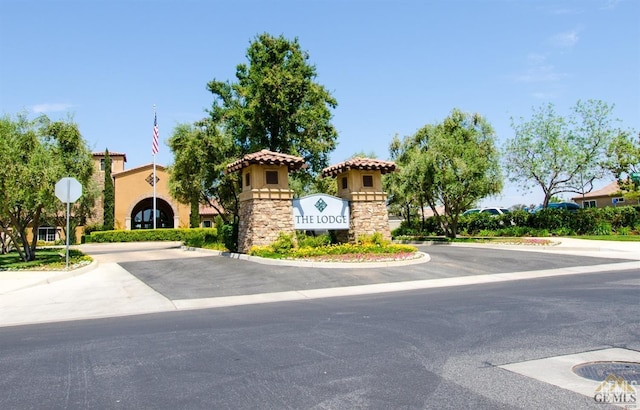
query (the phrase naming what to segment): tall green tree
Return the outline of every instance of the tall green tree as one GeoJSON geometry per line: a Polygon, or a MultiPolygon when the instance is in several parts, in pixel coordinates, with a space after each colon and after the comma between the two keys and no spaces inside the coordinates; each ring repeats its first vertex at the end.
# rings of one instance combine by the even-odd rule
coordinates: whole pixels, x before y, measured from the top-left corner
{"type": "MultiPolygon", "coordinates": [[[[87,143],[82,136],[76,123],[70,117],[65,121],[50,122],[43,128],[43,143],[49,148],[48,152],[52,156],[53,170],[56,176],[56,181],[63,177],[73,177],[79,181],[84,192],[77,202],[70,205],[70,232],[65,232],[65,235],[69,235],[70,243],[76,243],[76,227],[86,224],[86,220],[92,216],[96,198],[100,194],[93,178],[94,168],[92,155],[87,143]]],[[[45,219],[49,225],[62,227],[66,231],[66,205],[57,199],[44,207],[45,219]]]]}
{"type": "Polygon", "coordinates": [[[169,142],[175,161],[170,170],[171,174],[170,186],[174,196],[195,208],[195,201],[216,207],[227,224],[238,220],[239,176],[225,174],[227,164],[247,154],[264,149],[303,157],[310,167],[292,175],[292,187],[298,192],[327,189],[326,182],[317,178],[321,170],[328,165],[328,155],[336,146],[337,133],[331,122],[331,110],[338,104],[326,89],[315,81],[317,75],[315,66],[309,64],[309,54],[302,49],[297,39],[290,41],[282,36],[276,37],[262,33],[254,39],[246,52],[247,62],[236,66],[236,82],[212,80],[207,86],[214,99],[207,118],[192,125],[182,124],[176,127],[169,142]]]}
{"type": "Polygon", "coordinates": [[[540,188],[544,194],[543,207],[547,206],[551,197],[565,192],[583,194],[591,191],[596,180],[605,176],[607,172],[607,152],[617,135],[622,133],[614,124],[615,120],[610,117],[614,107],[599,100],[577,101],[569,116],[564,117],[557,114],[552,103],[534,110],[532,117],[528,121],[522,118],[518,121],[512,120],[512,126],[515,136],[507,141],[505,147],[505,167],[509,176],[509,180],[520,185],[523,190],[530,190],[534,187],[540,188]]]}
{"type": "MultiPolygon", "coordinates": [[[[82,186],[82,196],[70,208],[70,232],[65,232],[65,235],[69,235],[69,243],[76,243],[76,237],[75,233],[78,226],[85,225],[88,218],[92,216],[96,199],[100,193],[93,178],[94,168],[92,155],[88,145],[82,136],[77,125],[70,116],[66,121],[56,121],[48,123],[43,132],[43,142],[49,148],[48,152],[52,155],[52,160],[57,180],[63,177],[72,177],[78,180],[82,186]]],[[[46,222],[53,226],[59,226],[66,231],[66,205],[57,200],[45,207],[46,222]]]]}
{"type": "Polygon", "coordinates": [[[226,223],[233,223],[238,209],[238,198],[237,194],[238,176],[233,174],[225,174],[226,163],[239,152],[232,139],[222,133],[208,121],[195,124],[178,124],[167,142],[174,155],[174,163],[169,169],[170,177],[169,186],[172,196],[185,203],[190,204],[192,213],[198,212],[199,204],[209,205],[215,209],[226,223]]]}
{"type": "Polygon", "coordinates": [[[400,170],[394,178],[393,183],[398,187],[393,193],[399,201],[407,203],[425,204],[430,207],[446,235],[453,239],[457,235],[459,215],[480,199],[499,193],[502,188],[502,178],[499,160],[499,151],[496,147],[494,131],[488,122],[478,114],[470,114],[454,109],[442,123],[425,126],[415,134],[401,141],[396,137],[391,145],[391,157],[398,165],[400,170]]]}
{"type": "Polygon", "coordinates": [[[337,106],[337,101],[323,86],[315,82],[317,75],[315,66],[309,63],[309,54],[302,50],[297,38],[291,41],[281,36],[275,37],[265,33],[256,37],[247,50],[248,63],[239,64],[236,69],[237,83],[214,81],[208,82],[208,88],[215,97],[210,112],[212,121],[229,133],[240,149],[240,155],[266,149],[277,152],[299,156],[305,160],[310,167],[297,176],[309,181],[327,165],[329,153],[336,147],[337,132],[331,122],[332,115],[331,110],[337,106]]]}
{"type": "Polygon", "coordinates": [[[114,230],[115,208],[115,193],[112,172],[112,162],[109,154],[109,150],[105,148],[104,167],[104,177],[103,200],[103,230],[114,230]]]}
{"type": "Polygon", "coordinates": [[[47,154],[46,148],[41,142],[39,135],[44,118],[40,117],[34,120],[29,120],[25,114],[19,114],[15,120],[6,115],[0,119],[0,161],[3,165],[0,169],[0,217],[5,235],[9,237],[23,260],[28,261],[35,259],[37,239],[37,229],[40,225],[43,209],[46,203],[50,203],[56,200],[52,189],[43,189],[43,187],[53,187],[56,181],[51,171],[52,167],[51,156],[47,154]],[[29,241],[27,229],[33,227],[33,240],[29,241]]]}

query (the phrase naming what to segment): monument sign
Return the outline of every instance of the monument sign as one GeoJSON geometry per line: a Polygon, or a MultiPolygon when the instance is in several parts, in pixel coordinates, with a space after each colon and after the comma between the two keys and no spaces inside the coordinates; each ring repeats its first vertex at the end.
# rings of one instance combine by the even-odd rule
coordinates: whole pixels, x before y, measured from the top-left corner
{"type": "Polygon", "coordinates": [[[294,225],[296,230],[348,230],[350,222],[349,205],[349,201],[329,195],[323,194],[314,194],[293,200],[293,209],[294,225]]]}

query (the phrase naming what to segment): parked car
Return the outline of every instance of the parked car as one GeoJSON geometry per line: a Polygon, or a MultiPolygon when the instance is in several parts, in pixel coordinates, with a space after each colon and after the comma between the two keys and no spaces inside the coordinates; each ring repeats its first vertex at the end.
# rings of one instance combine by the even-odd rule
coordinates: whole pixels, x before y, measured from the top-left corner
{"type": "Polygon", "coordinates": [[[484,208],[476,208],[470,209],[464,212],[462,215],[468,215],[478,213],[483,213],[493,215],[498,215],[505,214],[510,212],[509,210],[505,208],[493,207],[486,207],[484,208]]]}
{"type": "MultiPolygon", "coordinates": [[[[580,205],[577,204],[572,202],[557,202],[555,203],[549,203],[547,207],[549,209],[562,209],[575,212],[576,210],[581,209],[580,205]]],[[[534,213],[535,213],[543,209],[543,205],[539,205],[529,212],[534,213]]]]}

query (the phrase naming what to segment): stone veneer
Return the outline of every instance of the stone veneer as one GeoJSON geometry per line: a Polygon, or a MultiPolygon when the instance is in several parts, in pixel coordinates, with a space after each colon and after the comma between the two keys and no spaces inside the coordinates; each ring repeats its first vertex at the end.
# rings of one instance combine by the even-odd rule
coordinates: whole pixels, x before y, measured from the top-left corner
{"type": "Polygon", "coordinates": [[[238,251],[242,253],[247,253],[252,246],[266,246],[271,244],[276,241],[281,232],[288,233],[294,233],[293,208],[291,199],[265,199],[254,198],[242,200],[239,205],[239,216],[238,251]]]}
{"type": "Polygon", "coordinates": [[[356,242],[359,236],[366,235],[371,235],[377,232],[381,234],[385,240],[391,240],[391,235],[386,204],[385,200],[362,201],[352,200],[350,203],[350,228],[348,232],[348,241],[352,243],[356,242]]]}

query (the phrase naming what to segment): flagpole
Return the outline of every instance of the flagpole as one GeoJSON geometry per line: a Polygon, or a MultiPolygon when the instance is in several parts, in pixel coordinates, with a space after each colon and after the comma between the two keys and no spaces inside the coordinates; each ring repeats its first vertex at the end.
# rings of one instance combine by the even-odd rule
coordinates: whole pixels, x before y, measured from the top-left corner
{"type": "MultiPolygon", "coordinates": [[[[156,151],[155,147],[152,151],[153,151],[153,228],[155,231],[156,227],[156,172],[156,151]]],[[[154,141],[155,143],[157,125],[156,106],[154,103],[154,141]]]]}

